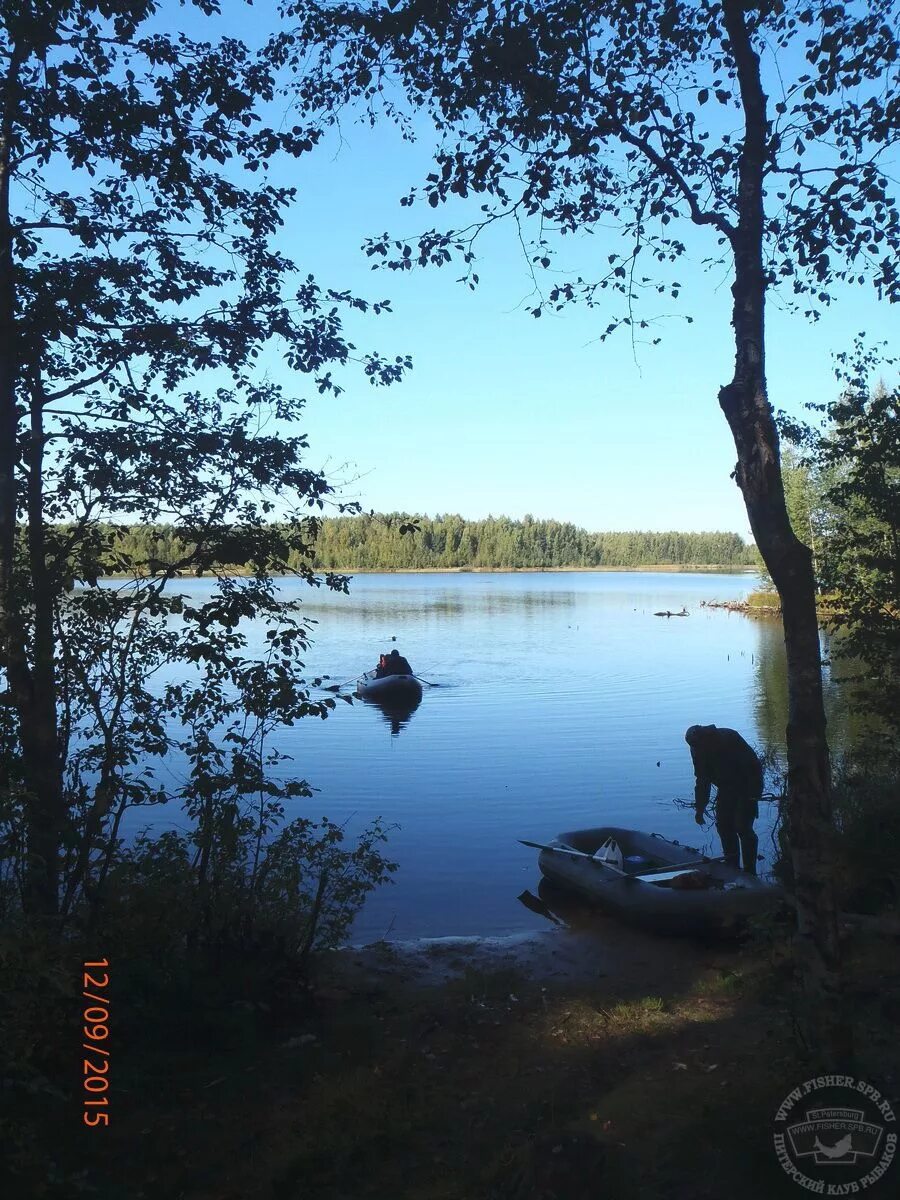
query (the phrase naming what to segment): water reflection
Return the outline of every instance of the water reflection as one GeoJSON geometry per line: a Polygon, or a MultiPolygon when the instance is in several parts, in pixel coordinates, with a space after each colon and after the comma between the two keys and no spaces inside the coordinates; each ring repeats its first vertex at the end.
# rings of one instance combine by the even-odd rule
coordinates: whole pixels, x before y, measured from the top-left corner
{"type": "Polygon", "coordinates": [[[520,903],[530,911],[546,919],[555,925],[561,925],[566,924],[556,916],[545,901],[527,889],[526,888],[517,898],[520,903]]]}
{"type": "Polygon", "coordinates": [[[421,702],[422,693],[402,698],[385,699],[369,697],[362,697],[364,703],[372,707],[379,709],[383,718],[390,726],[392,737],[397,737],[399,733],[409,722],[413,713],[417,710],[421,702]]]}
{"type": "MultiPolygon", "coordinates": [[[[754,617],[758,630],[758,641],[754,662],[757,684],[755,691],[755,715],[762,748],[783,757],[785,750],[785,735],[788,719],[787,663],[782,622],[776,617],[754,617]]],[[[852,703],[849,690],[843,680],[856,664],[841,654],[840,640],[822,631],[820,638],[823,667],[823,689],[829,745],[832,753],[852,751],[865,731],[865,721],[852,703]]]]}
{"type": "Polygon", "coordinates": [[[378,595],[344,595],[324,593],[303,601],[302,610],[305,614],[318,613],[320,619],[376,622],[386,617],[395,619],[399,608],[406,621],[417,621],[433,617],[452,619],[505,616],[533,612],[537,613],[575,607],[578,595],[571,591],[530,591],[415,597],[405,590],[397,593],[385,592],[378,595]]]}
{"type": "Polygon", "coordinates": [[[571,928],[586,928],[597,925],[605,919],[596,907],[590,905],[576,894],[567,891],[545,878],[541,878],[538,887],[537,902],[546,910],[544,915],[550,920],[558,924],[563,924],[571,928]]]}
{"type": "Polygon", "coordinates": [[[538,883],[537,895],[527,889],[517,896],[517,900],[528,910],[545,919],[553,925],[582,930],[596,927],[608,919],[596,906],[592,906],[574,892],[568,891],[543,876],[538,883]]]}

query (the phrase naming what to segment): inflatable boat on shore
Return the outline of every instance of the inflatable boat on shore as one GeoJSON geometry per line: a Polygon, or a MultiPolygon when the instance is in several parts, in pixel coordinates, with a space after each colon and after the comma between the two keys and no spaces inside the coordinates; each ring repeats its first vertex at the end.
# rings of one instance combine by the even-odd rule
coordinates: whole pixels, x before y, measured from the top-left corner
{"type": "Polygon", "coordinates": [[[707,936],[736,933],[749,919],[775,909],[784,899],[781,887],[701,854],[698,850],[653,834],[617,827],[600,827],[562,833],[540,851],[539,866],[543,875],[555,884],[570,890],[619,919],[662,934],[707,936]]]}

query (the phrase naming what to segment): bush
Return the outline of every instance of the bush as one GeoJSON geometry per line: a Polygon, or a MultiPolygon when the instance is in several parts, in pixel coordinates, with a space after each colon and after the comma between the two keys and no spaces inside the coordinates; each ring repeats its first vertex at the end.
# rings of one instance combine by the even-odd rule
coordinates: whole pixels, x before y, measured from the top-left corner
{"type": "MultiPolygon", "coordinates": [[[[348,845],[341,825],[301,818],[288,824],[261,848],[252,822],[230,841],[218,842],[200,874],[202,829],[141,836],[117,847],[101,888],[84,894],[66,922],[41,921],[14,908],[15,890],[7,887],[8,912],[0,933],[0,1028],[0,1088],[5,1098],[0,1120],[4,1165],[16,1194],[66,1200],[83,1193],[88,1185],[70,1165],[80,1160],[71,1113],[79,1081],[72,1068],[81,992],[81,963],[105,957],[110,962],[108,996],[119,1066],[156,1045],[178,1053],[246,1052],[277,1029],[281,1016],[296,1021],[305,997],[313,952],[339,947],[369,892],[389,879],[396,866],[382,855],[386,831],[377,820],[348,845]],[[62,1125],[71,1132],[48,1148],[45,1130],[62,1125]]],[[[153,1072],[139,1071],[127,1088],[133,1095],[153,1086],[153,1072]]]]}
{"type": "Polygon", "coordinates": [[[274,951],[290,959],[305,960],[311,951],[329,949],[340,945],[368,893],[389,879],[396,866],[380,853],[388,835],[378,820],[362,832],[354,847],[344,846],[344,828],[324,818],[318,823],[303,817],[286,825],[256,859],[255,830],[249,829],[226,850],[221,843],[212,857],[208,875],[201,879],[197,863],[197,834],[186,835],[171,831],[152,838],[142,834],[132,845],[121,849],[104,885],[101,902],[90,923],[113,946],[126,946],[130,958],[176,961],[186,953],[274,951]]]}
{"type": "Polygon", "coordinates": [[[837,830],[836,859],[841,906],[850,911],[873,914],[895,904],[900,892],[900,764],[884,760],[848,759],[838,762],[834,775],[834,810],[837,830]]]}
{"type": "MultiPolygon", "coordinates": [[[[833,762],[832,795],[835,833],[834,846],[834,865],[838,904],[841,910],[874,915],[895,904],[900,896],[900,765],[896,758],[869,753],[837,756],[833,762]]],[[[784,818],[779,823],[776,835],[778,850],[775,866],[775,874],[790,889],[792,881],[789,841],[789,822],[784,818]]],[[[781,813],[785,815],[785,799],[782,794],[781,813]]]]}

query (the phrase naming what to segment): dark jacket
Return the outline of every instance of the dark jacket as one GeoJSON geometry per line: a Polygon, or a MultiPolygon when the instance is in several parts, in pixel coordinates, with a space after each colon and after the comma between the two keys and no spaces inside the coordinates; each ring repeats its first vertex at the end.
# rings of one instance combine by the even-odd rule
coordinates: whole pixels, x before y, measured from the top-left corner
{"type": "Polygon", "coordinates": [[[390,675],[412,675],[413,671],[408,661],[401,655],[395,656],[388,656],[385,669],[385,674],[390,675]]]}
{"type": "Polygon", "coordinates": [[[690,748],[696,779],[695,800],[705,806],[708,800],[711,785],[715,785],[722,792],[758,800],[762,794],[763,782],[762,764],[752,748],[735,730],[710,726],[699,729],[690,748]]]}

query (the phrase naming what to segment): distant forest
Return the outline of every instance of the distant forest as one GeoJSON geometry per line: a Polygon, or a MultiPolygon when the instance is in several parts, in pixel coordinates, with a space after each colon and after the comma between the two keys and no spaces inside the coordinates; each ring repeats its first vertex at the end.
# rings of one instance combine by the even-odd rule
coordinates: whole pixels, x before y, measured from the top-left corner
{"type": "MultiPolygon", "coordinates": [[[[644,531],[591,533],[570,523],[526,517],[520,521],[498,516],[470,522],[455,514],[429,517],[397,513],[335,517],[322,519],[312,564],[316,568],[346,571],[365,569],[440,569],[453,568],[514,569],[667,566],[703,566],[742,567],[759,565],[756,549],[736,534],[719,532],[660,532],[644,531]]],[[[107,526],[109,553],[101,555],[106,571],[136,568],[155,571],[184,557],[187,546],[172,526],[107,526]]]]}
{"type": "Polygon", "coordinates": [[[495,568],[632,567],[648,565],[691,565],[750,566],[758,563],[755,548],[733,533],[633,532],[592,533],[569,523],[525,517],[521,522],[498,516],[470,522],[457,515],[441,515],[433,518],[393,514],[326,519],[316,545],[316,564],[324,568],[495,568]],[[418,526],[418,532],[400,533],[401,527],[412,522],[418,526]]]}

